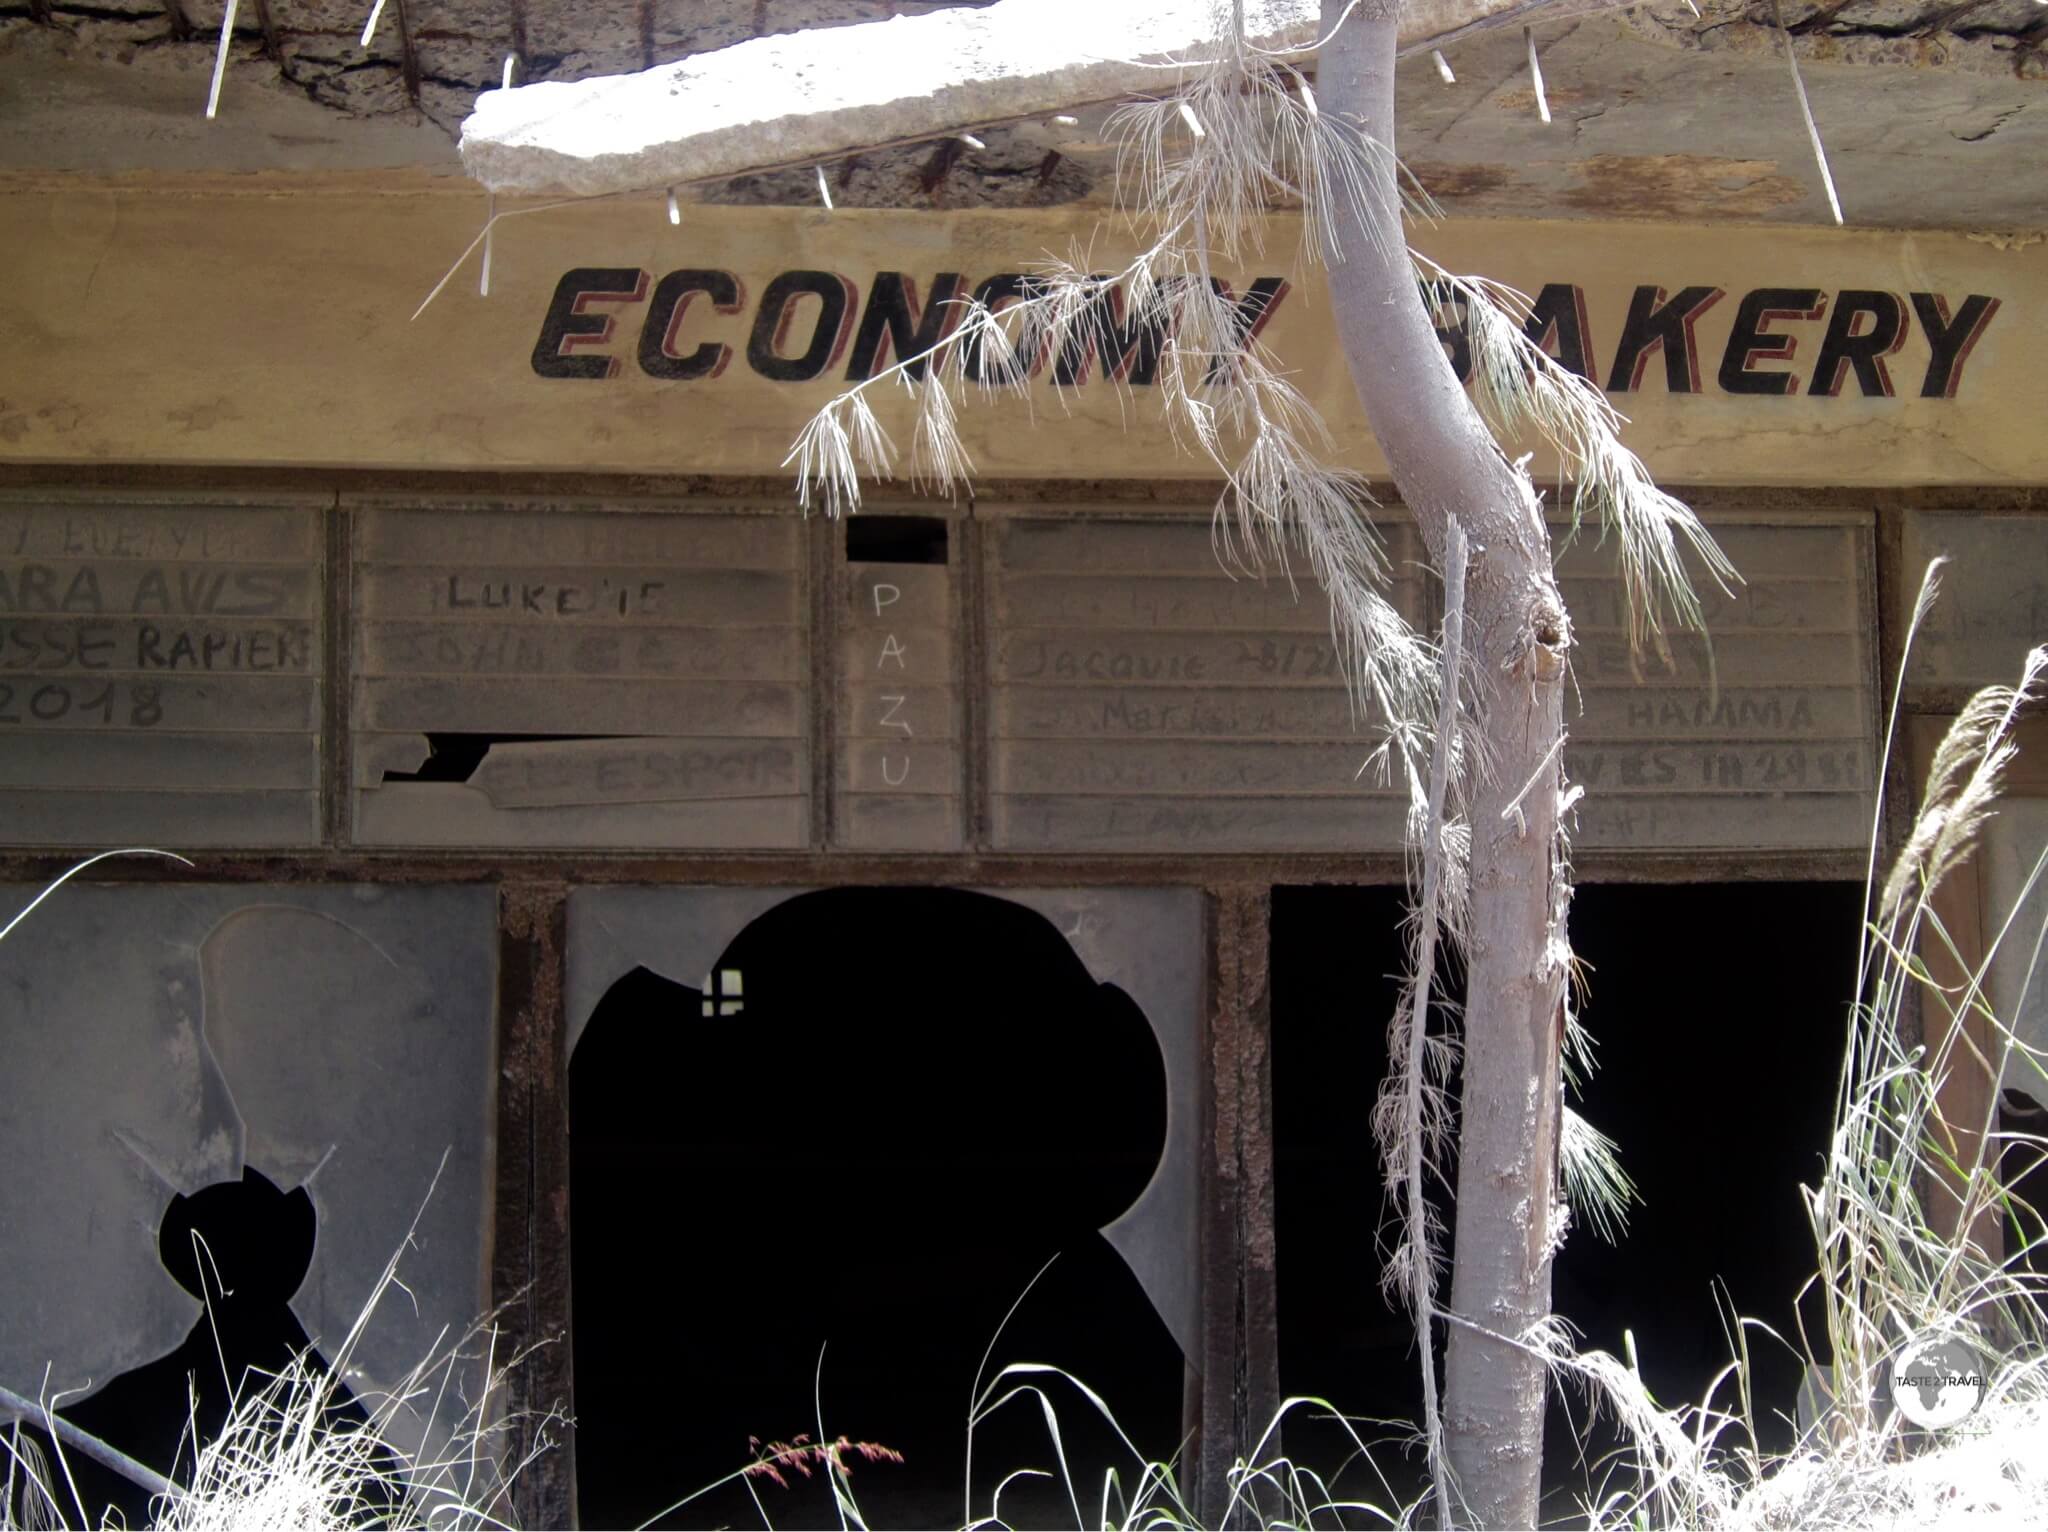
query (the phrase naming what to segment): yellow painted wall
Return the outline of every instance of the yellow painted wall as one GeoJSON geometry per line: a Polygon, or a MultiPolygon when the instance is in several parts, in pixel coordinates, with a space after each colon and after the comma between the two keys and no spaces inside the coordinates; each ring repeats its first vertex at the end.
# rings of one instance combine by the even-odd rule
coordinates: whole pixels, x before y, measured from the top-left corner
{"type": "MultiPolygon", "coordinates": [[[[924,293],[940,270],[979,279],[1090,245],[1093,268],[1112,271],[1129,243],[1090,215],[1054,212],[932,214],[691,206],[672,228],[658,198],[578,204],[500,222],[489,298],[479,296],[475,256],[419,319],[411,313],[480,227],[483,198],[449,190],[403,196],[354,181],[170,183],[43,177],[0,183],[0,461],[776,474],[808,414],[843,387],[844,363],[813,383],[768,382],[749,367],[744,348],[759,297],[777,272],[803,267],[844,274],[864,301],[877,270],[908,273],[924,293]],[[698,299],[676,342],[730,341],[734,355],[719,377],[664,382],[643,374],[634,351],[647,303],[590,307],[620,315],[611,343],[574,354],[618,356],[616,376],[573,380],[535,375],[534,344],[562,274],[576,267],[729,270],[747,289],[741,313],[721,317],[698,299]]],[[[1632,295],[1640,284],[1725,290],[1697,324],[1702,392],[1667,394],[1662,359],[1651,357],[1643,391],[1616,398],[1634,421],[1627,438],[1665,482],[1818,485],[2048,483],[2048,442],[2039,426],[2041,297],[2048,292],[2048,248],[1944,234],[1456,220],[1423,232],[1419,243],[1452,269],[1490,275],[1532,292],[1552,281],[1584,288],[1594,364],[1604,381],[1632,295]],[[1887,290],[1904,298],[1908,332],[1887,365],[1897,397],[1863,397],[1852,374],[1838,397],[1739,397],[1721,392],[1715,377],[1742,295],[1763,287],[1819,288],[1831,311],[1843,289],[1887,290]],[[1940,293],[1953,314],[1971,293],[1998,300],[1951,398],[1918,397],[1930,353],[1909,294],[1940,293]]],[[[980,474],[1011,478],[1204,476],[1159,430],[1153,389],[1114,390],[1098,379],[1077,390],[1038,385],[1035,418],[1012,402],[965,407],[966,436],[980,474]]],[[[1332,340],[1321,282],[1298,261],[1293,221],[1276,218],[1267,252],[1227,278],[1286,275],[1294,285],[1264,333],[1329,420],[1347,463],[1382,471],[1332,340]]],[[[1809,377],[1828,319],[1773,322],[1796,342],[1791,359],[1754,362],[1809,377]]],[[[905,444],[908,416],[896,389],[882,411],[905,444]]]]}

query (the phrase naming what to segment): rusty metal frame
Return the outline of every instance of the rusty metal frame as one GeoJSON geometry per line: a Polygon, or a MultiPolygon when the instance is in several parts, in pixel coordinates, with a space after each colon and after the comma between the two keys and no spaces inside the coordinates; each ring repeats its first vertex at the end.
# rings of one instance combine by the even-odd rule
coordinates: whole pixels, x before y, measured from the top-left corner
{"type": "Polygon", "coordinates": [[[1234,884],[1211,889],[1205,901],[1208,974],[1208,1071],[1199,1227],[1203,1337],[1199,1394],[1188,1402],[1195,1471],[1194,1504],[1202,1526],[1265,1524],[1281,1507],[1262,1505],[1255,1492],[1232,1507],[1228,1469],[1263,1444],[1262,1458],[1279,1453],[1279,1440],[1265,1435],[1279,1408],[1277,1278],[1270,1038],[1270,886],[1234,884]]]}
{"type": "Polygon", "coordinates": [[[513,1487],[519,1526],[576,1526],[574,1423],[549,1419],[553,1409],[573,1410],[573,1379],[567,1078],[563,1002],[567,914],[567,887],[557,882],[520,880],[500,884],[496,1184],[491,1234],[491,1298],[502,1338],[499,1354],[524,1359],[510,1370],[505,1405],[511,1430],[510,1460],[529,1463],[513,1487]],[[554,1444],[552,1450],[535,1455],[543,1431],[554,1444]]]}

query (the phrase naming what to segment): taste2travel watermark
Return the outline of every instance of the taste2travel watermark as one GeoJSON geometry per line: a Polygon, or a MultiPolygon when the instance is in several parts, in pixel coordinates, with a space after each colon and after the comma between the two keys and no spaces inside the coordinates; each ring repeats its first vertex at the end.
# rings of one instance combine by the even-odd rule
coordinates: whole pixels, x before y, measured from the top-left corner
{"type": "Polygon", "coordinates": [[[1980,1351],[1952,1331],[1930,1330],[1917,1333],[1891,1355],[1886,1385],[1891,1401],[1905,1421],[1924,1430],[1937,1430],[1958,1425],[1977,1411],[1986,1397],[1988,1367],[1980,1351]]]}

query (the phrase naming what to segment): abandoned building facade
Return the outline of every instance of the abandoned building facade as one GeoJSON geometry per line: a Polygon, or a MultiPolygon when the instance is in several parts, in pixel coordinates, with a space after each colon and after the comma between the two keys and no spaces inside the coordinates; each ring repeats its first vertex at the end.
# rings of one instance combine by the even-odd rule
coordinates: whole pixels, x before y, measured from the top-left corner
{"type": "MultiPolygon", "coordinates": [[[[879,484],[858,517],[800,515],[785,460],[808,415],[843,387],[943,341],[960,297],[1015,294],[1047,250],[1120,263],[1087,148],[993,139],[994,170],[918,148],[835,169],[836,207],[764,181],[666,213],[658,192],[514,217],[421,309],[484,215],[394,56],[389,104],[340,101],[306,30],[245,39],[210,147],[183,122],[118,151],[109,101],[166,124],[199,76],[109,62],[82,21],[61,44],[38,18],[0,21],[25,132],[0,174],[0,842],[10,916],[86,854],[139,847],[66,883],[0,945],[1,1385],[94,1390],[174,1353],[201,1313],[169,1257],[167,1210],[245,1180],[296,1251],[273,1306],[323,1349],[344,1335],[395,1253],[408,1296],[384,1299],[347,1377],[360,1398],[492,1312],[517,1409],[568,1411],[517,1492],[528,1523],[636,1521],[745,1461],[747,1438],[844,1431],[905,1449],[897,1520],[951,1494],[973,1361],[1045,1258],[1058,1254],[996,1360],[1056,1361],[1127,1406],[1161,1457],[1186,1442],[1208,1495],[1290,1392],[1400,1409],[1414,1364],[1376,1293],[1376,1176],[1365,1125],[1401,950],[1404,790],[1371,774],[1320,594],[1306,571],[1237,566],[1211,535],[1217,488],[1157,425],[1158,346],[1106,286],[1092,341],[1040,359],[1031,399],[962,407],[977,485],[949,501],[879,484]],[[96,91],[74,152],[57,122],[96,91]]],[[[1435,172],[1450,219],[1417,235],[1433,258],[1527,292],[1532,337],[1614,398],[1657,479],[1696,506],[1742,575],[1662,657],[1631,653],[1614,547],[1559,529],[1575,641],[1568,746],[1579,939],[1605,1068],[1586,1109],[1637,1161],[1645,1196],[1633,1253],[1575,1235],[1558,1302],[1589,1330],[1658,1307],[1674,1386],[1710,1367],[1713,1278],[1786,1317],[1802,1263],[1798,1198],[1830,1106],[1866,865],[1896,839],[1933,740],[1964,699],[2048,637],[2048,446],[2038,424],[2047,269],[2036,153],[1951,134],[1937,189],[1871,170],[1885,213],[1846,230],[1816,227],[1795,119],[1775,162],[1573,150],[1577,190],[1435,172]],[[1953,562],[1905,674],[1889,776],[1883,747],[1920,571],[1936,552],[1953,562]],[[1671,1216],[1680,1186],[1717,1209],[1718,1232],[1671,1216]]],[[[1395,603],[1427,629],[1442,600],[1366,430],[1288,212],[1263,253],[1216,277],[1376,486],[1395,603]]],[[[2034,719],[2002,814],[1950,911],[1965,948],[1998,928],[2048,835],[2048,743],[2034,719]]],[[[1648,22],[1582,49],[1576,110],[1642,124],[1648,22]]],[[[1961,61],[1910,76],[1965,115],[2037,88],[2026,69],[1970,74],[1961,61]]],[[[1487,114],[1424,157],[1504,134],[1519,35],[1465,107],[1487,114]]],[[[2002,967],[1994,999],[2039,1032],[2043,1002],[2002,967]]],[[[1851,132],[1842,184],[1893,150],[1851,132]]],[[[1783,61],[1741,54],[1740,95],[1783,61]]]]}

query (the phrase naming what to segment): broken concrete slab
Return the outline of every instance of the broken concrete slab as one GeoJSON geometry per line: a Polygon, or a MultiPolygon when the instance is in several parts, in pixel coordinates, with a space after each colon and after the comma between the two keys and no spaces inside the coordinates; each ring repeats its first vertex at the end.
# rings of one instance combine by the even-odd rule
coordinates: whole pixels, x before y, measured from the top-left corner
{"type": "MultiPolygon", "coordinates": [[[[956,0],[526,0],[519,29],[487,0],[445,0],[410,7],[420,97],[408,95],[397,14],[389,8],[368,48],[362,47],[362,0],[268,0],[274,51],[248,5],[242,8],[217,121],[201,116],[218,34],[197,23],[175,36],[163,7],[140,0],[54,0],[48,22],[0,13],[0,174],[236,175],[235,188],[273,196],[339,175],[407,197],[433,190],[466,197],[453,132],[516,50],[521,82],[639,69],[762,37],[963,9],[956,0]]],[[[1401,151],[1453,216],[1521,217],[1736,218],[1807,224],[1827,217],[1776,26],[1741,0],[1665,0],[1580,18],[1574,6],[1605,0],[1548,0],[1540,10],[1493,12],[1465,32],[1437,38],[1457,76],[1448,86],[1426,58],[1415,57],[1397,80],[1401,151]],[[1528,74],[1521,23],[1533,20],[1555,122],[1540,123],[1528,74]]],[[[1850,221],[1866,226],[2007,229],[2037,226],[2044,200],[2048,15],[2035,0],[1995,0],[1960,12],[1949,0],[1787,0],[1783,11],[1850,221]]],[[[1104,205],[1112,195],[1114,150],[1097,104],[972,128],[984,151],[947,136],[844,153],[826,170],[835,206],[933,209],[1104,205]]],[[[816,173],[807,165],[756,170],[684,191],[683,201],[817,205],[816,173]]]]}
{"type": "MultiPolygon", "coordinates": [[[[1118,8],[1087,0],[1001,0],[990,6],[759,39],[638,73],[485,92],[463,128],[462,155],[469,173],[495,192],[590,196],[720,178],[816,161],[1143,92],[1172,81],[1174,62],[1199,56],[1217,35],[1211,0],[1118,8]]],[[[1413,47],[1472,31],[1506,16],[1579,15],[1598,0],[1415,0],[1404,8],[1403,43],[1413,47]]],[[[1255,0],[1247,6],[1247,30],[1258,47],[1312,51],[1320,7],[1312,0],[1255,0]]]]}

